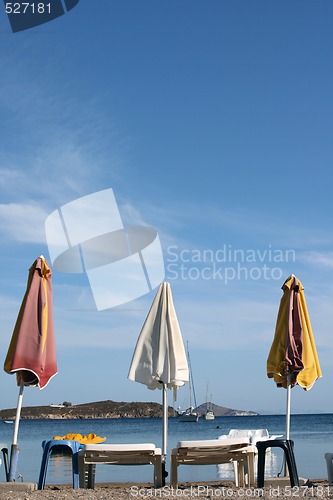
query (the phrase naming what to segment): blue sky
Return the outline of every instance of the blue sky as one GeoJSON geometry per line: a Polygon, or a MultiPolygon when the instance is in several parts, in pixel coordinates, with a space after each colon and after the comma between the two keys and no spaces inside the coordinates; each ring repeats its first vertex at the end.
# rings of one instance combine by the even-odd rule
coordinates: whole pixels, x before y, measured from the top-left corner
{"type": "MultiPolygon", "coordinates": [[[[28,268],[41,253],[49,259],[44,227],[48,214],[74,199],[112,187],[123,219],[128,224],[156,227],[161,241],[166,269],[184,339],[189,342],[198,403],[205,400],[207,382],[215,403],[237,409],[284,413],[286,394],[266,377],[266,360],[273,337],[282,284],[294,272],[304,286],[323,376],[307,394],[297,386],[292,392],[292,412],[332,412],[331,389],[333,378],[332,328],[333,308],[332,192],[333,3],[329,0],[253,1],[241,0],[95,1],[82,0],[71,12],[45,25],[13,35],[4,10],[0,11],[1,65],[0,109],[1,128],[0,167],[0,260],[0,357],[5,358],[15,321],[25,291],[28,268]],[[223,251],[241,250],[248,260],[233,257],[220,263],[223,251]]],[[[74,404],[107,399],[129,401],[161,401],[161,394],[126,379],[135,343],[156,291],[114,309],[96,312],[86,277],[53,271],[53,300],[59,373],[43,391],[28,387],[23,398],[26,406],[70,401],[74,404]]],[[[15,408],[18,394],[14,377],[1,372],[1,408],[15,408]]],[[[187,406],[187,387],[179,391],[178,405],[187,406]]]]}

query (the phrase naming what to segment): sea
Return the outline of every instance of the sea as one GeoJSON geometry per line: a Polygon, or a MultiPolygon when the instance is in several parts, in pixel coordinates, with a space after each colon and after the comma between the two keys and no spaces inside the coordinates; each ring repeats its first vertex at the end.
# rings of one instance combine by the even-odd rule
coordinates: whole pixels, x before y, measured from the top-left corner
{"type": "MultiPolygon", "coordinates": [[[[19,456],[17,474],[17,481],[38,482],[42,456],[42,441],[51,439],[55,436],[63,436],[69,433],[79,433],[85,435],[93,433],[106,438],[106,443],[153,443],[158,447],[162,447],[162,418],[122,418],[115,419],[21,420],[18,435],[19,456]]],[[[294,450],[299,476],[309,479],[323,479],[328,478],[324,456],[326,452],[333,452],[333,414],[298,414],[291,416],[290,437],[294,442],[294,450]]],[[[259,415],[248,417],[217,417],[210,422],[200,418],[198,422],[181,422],[176,418],[170,418],[168,422],[168,453],[166,470],[170,471],[170,450],[181,440],[214,439],[228,433],[230,429],[267,429],[271,435],[285,435],[285,415],[259,415]]],[[[96,482],[151,482],[153,478],[152,465],[136,467],[112,466],[101,464],[96,467],[96,482]]],[[[186,466],[179,466],[179,482],[190,481],[194,482],[233,479],[233,471],[223,466],[210,465],[206,466],[186,466]]],[[[46,478],[46,484],[70,484],[72,480],[71,460],[66,455],[51,455],[46,478]]],[[[282,473],[283,465],[282,450],[273,447],[266,458],[266,476],[277,476],[282,473]]],[[[14,425],[0,420],[0,450],[5,443],[10,450],[14,425]]],[[[0,465],[0,481],[5,481],[4,466],[0,465]]]]}

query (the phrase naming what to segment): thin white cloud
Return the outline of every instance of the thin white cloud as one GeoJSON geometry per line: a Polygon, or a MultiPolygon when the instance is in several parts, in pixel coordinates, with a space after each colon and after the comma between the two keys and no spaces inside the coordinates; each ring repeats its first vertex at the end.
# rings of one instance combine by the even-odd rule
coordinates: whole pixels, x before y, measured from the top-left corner
{"type": "MultiPolygon", "coordinates": [[[[149,225],[149,223],[143,216],[139,209],[135,205],[135,199],[133,202],[127,201],[122,204],[119,204],[119,208],[121,217],[124,224],[124,226],[138,226],[149,225]]],[[[115,196],[117,200],[117,192],[115,196]]]]}
{"type": "Polygon", "coordinates": [[[317,266],[321,268],[332,269],[333,267],[333,252],[329,251],[310,251],[308,252],[302,252],[299,257],[301,261],[307,264],[311,264],[313,266],[317,266]]]}
{"type": "Polygon", "coordinates": [[[203,248],[203,232],[210,240],[208,244],[215,240],[223,243],[241,239],[253,248],[254,244],[258,247],[270,244],[275,248],[295,250],[297,256],[306,248],[315,248],[326,247],[333,244],[333,236],[319,226],[307,226],[306,228],[294,221],[289,222],[274,215],[275,211],[267,209],[265,213],[257,211],[249,206],[240,210],[236,205],[227,207],[210,204],[206,200],[204,205],[184,199],[171,202],[166,195],[157,201],[153,199],[149,200],[139,198],[133,201],[143,220],[156,227],[168,242],[176,237],[189,248],[203,248]],[[184,235],[192,234],[192,240],[185,241],[184,235]],[[195,234],[200,242],[200,246],[195,239],[195,234]]]}
{"type": "Polygon", "coordinates": [[[13,299],[12,297],[6,296],[2,293],[0,296],[0,309],[1,313],[0,334],[0,344],[2,351],[3,358],[5,356],[8,348],[15,324],[20,307],[21,304],[19,299],[17,300],[13,299]]]}
{"type": "Polygon", "coordinates": [[[182,316],[187,319],[182,324],[183,331],[193,347],[204,349],[213,345],[215,349],[230,350],[239,348],[251,350],[256,349],[259,343],[268,345],[272,342],[274,333],[277,309],[277,305],[269,301],[265,302],[250,300],[239,300],[236,296],[234,300],[224,300],[196,301],[195,306],[193,301],[186,301],[180,304],[179,310],[182,316]]]}
{"type": "Polygon", "coordinates": [[[133,140],[124,133],[119,132],[117,124],[108,107],[113,101],[109,90],[94,94],[84,101],[72,95],[71,82],[55,73],[54,54],[50,61],[46,61],[42,71],[34,71],[33,62],[27,64],[21,57],[15,66],[3,55],[0,60],[3,70],[0,94],[0,107],[4,120],[7,124],[3,134],[4,142],[9,137],[8,148],[4,147],[0,153],[0,188],[4,188],[2,203],[6,198],[16,202],[28,199],[42,199],[45,207],[48,201],[52,209],[75,198],[107,187],[109,177],[119,182],[129,169],[127,161],[133,140]],[[16,148],[9,145],[13,134],[21,147],[16,148]],[[11,120],[15,116],[15,125],[11,120]]]}
{"type": "Polygon", "coordinates": [[[23,172],[16,170],[9,165],[7,161],[1,161],[0,159],[1,164],[7,165],[6,166],[0,167],[0,187],[4,189],[5,190],[13,186],[13,185],[17,185],[23,182],[25,182],[24,181],[26,177],[23,172]]]}
{"type": "Polygon", "coordinates": [[[2,237],[8,242],[10,240],[14,242],[27,243],[45,243],[45,236],[44,225],[47,214],[43,208],[35,204],[30,204],[26,203],[22,204],[12,203],[7,204],[0,204],[0,232],[2,233],[2,237]]]}

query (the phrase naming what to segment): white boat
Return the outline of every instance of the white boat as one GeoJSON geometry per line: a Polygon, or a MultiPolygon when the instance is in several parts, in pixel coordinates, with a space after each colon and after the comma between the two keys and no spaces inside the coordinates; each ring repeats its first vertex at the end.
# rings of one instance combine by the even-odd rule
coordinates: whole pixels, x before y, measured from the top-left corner
{"type": "Polygon", "coordinates": [[[211,395],[209,399],[208,392],[209,394],[208,388],[208,384],[207,382],[206,399],[206,409],[205,413],[203,417],[206,420],[214,420],[215,418],[215,416],[212,405],[212,397],[211,395]]]}
{"type": "Polygon", "coordinates": [[[4,423],[7,424],[12,424],[15,422],[12,420],[5,420],[4,423]]]}
{"type": "Polygon", "coordinates": [[[215,419],[215,415],[213,411],[214,410],[211,410],[207,409],[203,417],[204,417],[205,420],[213,420],[215,419]]]}

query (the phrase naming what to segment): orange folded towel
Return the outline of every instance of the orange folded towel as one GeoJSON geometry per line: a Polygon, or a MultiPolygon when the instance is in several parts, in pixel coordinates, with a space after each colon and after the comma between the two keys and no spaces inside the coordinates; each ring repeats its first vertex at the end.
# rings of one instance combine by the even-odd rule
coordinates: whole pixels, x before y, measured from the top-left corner
{"type": "Polygon", "coordinates": [[[53,440],[73,440],[77,441],[81,444],[94,444],[101,443],[105,441],[106,441],[106,437],[100,437],[93,433],[89,433],[87,436],[77,433],[69,433],[64,436],[55,436],[54,435],[53,440]]]}

